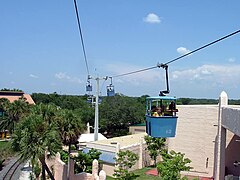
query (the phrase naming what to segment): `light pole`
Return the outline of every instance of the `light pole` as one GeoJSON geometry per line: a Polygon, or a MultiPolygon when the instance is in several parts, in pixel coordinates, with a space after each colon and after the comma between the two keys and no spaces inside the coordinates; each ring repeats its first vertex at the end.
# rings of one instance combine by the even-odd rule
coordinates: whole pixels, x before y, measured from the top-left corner
{"type": "Polygon", "coordinates": [[[97,141],[98,139],[99,122],[99,105],[98,107],[99,103],[99,81],[102,80],[107,80],[108,77],[106,76],[107,77],[99,78],[100,77],[95,78],[96,82],[96,94],[95,98],[96,96],[95,103],[95,115],[94,130],[94,141],[97,141]]]}

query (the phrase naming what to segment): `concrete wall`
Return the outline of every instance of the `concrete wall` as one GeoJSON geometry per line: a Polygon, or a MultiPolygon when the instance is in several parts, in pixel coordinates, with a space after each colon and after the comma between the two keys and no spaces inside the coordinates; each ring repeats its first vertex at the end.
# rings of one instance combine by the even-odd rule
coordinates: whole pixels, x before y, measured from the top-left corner
{"type": "Polygon", "coordinates": [[[115,164],[104,163],[103,161],[102,167],[102,171],[103,169],[106,173],[106,175],[111,176],[113,176],[115,167],[115,164]]]}
{"type": "MultiPolygon", "coordinates": [[[[69,180],[96,180],[94,179],[102,180],[106,180],[106,174],[104,171],[100,171],[99,175],[98,173],[98,161],[96,160],[93,161],[92,174],[83,172],[78,174],[74,174],[74,161],[72,160],[70,160],[70,167],[69,180]]],[[[58,154],[57,152],[56,157],[51,158],[47,158],[46,161],[47,164],[50,169],[51,170],[52,170],[54,177],[57,180],[65,180],[67,179],[68,167],[65,163],[61,161],[59,152],[58,154]]]]}
{"type": "Polygon", "coordinates": [[[240,163],[237,162],[240,162],[240,136],[240,111],[239,106],[229,106],[227,107],[223,107],[222,110],[222,127],[226,128],[227,130],[226,138],[225,161],[225,174],[228,175],[228,174],[236,176],[240,176],[240,163]]]}
{"type": "MultiPolygon", "coordinates": [[[[140,140],[140,143],[136,143],[133,145],[129,146],[121,147],[121,144],[118,144],[118,146],[121,148],[119,149],[120,151],[124,151],[128,150],[131,151],[135,153],[139,156],[139,160],[136,163],[130,170],[131,171],[152,165],[153,165],[154,162],[151,159],[147,150],[147,146],[143,140],[140,140]]],[[[102,163],[102,170],[104,170],[108,176],[113,176],[114,172],[115,167],[116,168],[115,164],[111,164],[103,162],[102,163]]],[[[118,152],[118,150],[117,146],[116,147],[116,151],[114,152],[118,152]]],[[[101,150],[100,148],[99,150],[101,150]]]]}
{"type": "Polygon", "coordinates": [[[240,141],[240,137],[236,135],[229,131],[227,131],[227,135],[226,139],[227,139],[225,154],[225,164],[226,168],[225,169],[225,173],[226,175],[231,174],[229,175],[239,176],[240,174],[240,165],[237,164],[236,163],[234,167],[234,162],[240,162],[240,141]]]}
{"type": "Polygon", "coordinates": [[[46,158],[46,162],[48,166],[52,171],[55,178],[56,179],[60,180],[64,180],[67,179],[67,165],[63,162],[62,162],[60,158],[60,154],[58,153],[57,152],[56,157],[50,158],[46,158]]]}
{"type": "Polygon", "coordinates": [[[146,126],[130,126],[129,128],[129,132],[132,134],[134,134],[146,132],[146,126]]]}
{"type": "Polygon", "coordinates": [[[213,177],[214,156],[214,152],[215,140],[217,134],[218,114],[218,105],[180,105],[176,107],[179,109],[178,115],[178,119],[176,132],[176,136],[173,138],[169,138],[168,144],[169,150],[175,150],[173,151],[184,153],[185,157],[189,158],[192,162],[191,162],[190,166],[195,167],[189,172],[183,172],[184,175],[189,175],[205,177],[213,177]]]}
{"type": "Polygon", "coordinates": [[[232,106],[232,108],[228,107],[224,107],[222,110],[222,126],[227,129],[228,129],[234,133],[235,134],[239,136],[240,136],[240,109],[236,107],[240,107],[238,106],[232,106]]]}
{"type": "Polygon", "coordinates": [[[92,148],[101,150],[111,152],[116,152],[116,145],[115,144],[111,145],[107,144],[98,144],[94,142],[87,142],[87,146],[88,148],[92,148]]]}

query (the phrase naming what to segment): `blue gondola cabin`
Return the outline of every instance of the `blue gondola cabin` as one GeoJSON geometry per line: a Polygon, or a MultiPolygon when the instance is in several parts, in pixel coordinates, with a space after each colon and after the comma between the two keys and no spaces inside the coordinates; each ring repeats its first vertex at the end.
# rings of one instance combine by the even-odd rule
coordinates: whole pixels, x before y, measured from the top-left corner
{"type": "Polygon", "coordinates": [[[111,85],[107,86],[107,96],[115,96],[114,86],[110,84],[111,85]]]}
{"type": "Polygon", "coordinates": [[[160,96],[156,97],[147,97],[146,100],[146,130],[147,134],[153,137],[160,137],[164,138],[171,137],[175,137],[176,132],[177,118],[177,114],[178,110],[176,108],[176,98],[174,97],[163,96],[160,96]]]}

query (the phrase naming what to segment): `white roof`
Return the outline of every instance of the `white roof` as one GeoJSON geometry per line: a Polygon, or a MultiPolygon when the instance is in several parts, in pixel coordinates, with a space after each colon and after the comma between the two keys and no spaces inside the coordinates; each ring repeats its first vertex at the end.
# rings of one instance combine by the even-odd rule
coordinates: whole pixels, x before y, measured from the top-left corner
{"type": "Polygon", "coordinates": [[[139,134],[135,134],[123,136],[111,138],[103,140],[98,139],[101,141],[96,141],[90,144],[106,145],[109,146],[117,146],[114,144],[115,145],[111,144],[114,142],[115,143],[119,143],[121,148],[131,146],[138,144],[140,144],[140,139],[147,135],[146,133],[137,133],[139,134]]]}
{"type": "MultiPolygon", "coordinates": [[[[78,139],[79,143],[87,142],[91,142],[94,141],[94,133],[89,133],[91,134],[81,134],[79,138],[78,139]]],[[[100,133],[98,133],[98,140],[103,140],[108,139],[100,133]]]]}

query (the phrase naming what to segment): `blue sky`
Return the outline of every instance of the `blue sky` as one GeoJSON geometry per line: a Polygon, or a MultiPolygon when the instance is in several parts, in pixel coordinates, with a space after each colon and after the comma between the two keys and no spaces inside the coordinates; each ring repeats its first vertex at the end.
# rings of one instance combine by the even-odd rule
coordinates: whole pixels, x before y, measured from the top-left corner
{"type": "MultiPolygon", "coordinates": [[[[154,0],[127,0],[118,1],[108,0],[78,0],[78,7],[90,73],[92,77],[99,77],[112,76],[154,66],[158,63],[164,63],[230,33],[240,29],[239,16],[240,0],[224,1],[210,0],[185,0],[181,1],[175,0],[170,1],[154,0]]],[[[18,1],[0,1],[0,20],[1,24],[0,33],[0,51],[1,73],[0,88],[19,88],[28,93],[38,92],[49,93],[56,92],[60,94],[85,94],[85,88],[87,77],[87,73],[80,41],[73,1],[45,0],[40,1],[24,0],[18,1]]],[[[206,98],[217,98],[224,89],[230,98],[240,99],[240,33],[225,40],[173,63],[169,65],[170,95],[179,97],[206,98]]],[[[139,96],[147,94],[153,96],[158,95],[160,90],[165,89],[164,69],[155,69],[123,77],[113,78],[115,91],[128,96],[139,96]]],[[[111,81],[100,81],[102,95],[106,95],[106,87],[111,81]]],[[[96,82],[92,80],[94,91],[96,82]]]]}

